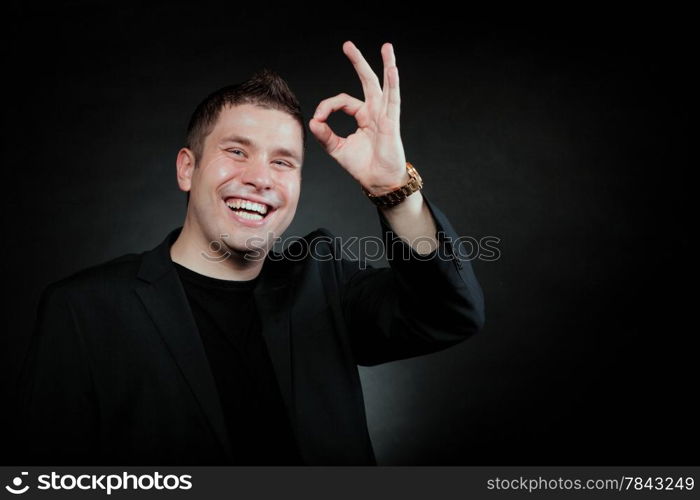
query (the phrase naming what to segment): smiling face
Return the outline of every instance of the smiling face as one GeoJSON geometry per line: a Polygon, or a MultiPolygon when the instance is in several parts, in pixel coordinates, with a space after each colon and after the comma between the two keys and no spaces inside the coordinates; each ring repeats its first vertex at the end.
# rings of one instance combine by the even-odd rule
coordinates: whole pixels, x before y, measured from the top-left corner
{"type": "Polygon", "coordinates": [[[194,153],[185,147],[178,154],[178,182],[182,190],[191,192],[186,222],[204,240],[199,243],[206,247],[215,240],[223,243],[233,252],[242,252],[256,248],[267,250],[276,238],[286,230],[295,215],[300,193],[301,171],[303,159],[303,138],[301,125],[290,114],[277,110],[264,108],[251,104],[223,107],[214,128],[204,141],[202,153],[194,169],[194,153]]]}

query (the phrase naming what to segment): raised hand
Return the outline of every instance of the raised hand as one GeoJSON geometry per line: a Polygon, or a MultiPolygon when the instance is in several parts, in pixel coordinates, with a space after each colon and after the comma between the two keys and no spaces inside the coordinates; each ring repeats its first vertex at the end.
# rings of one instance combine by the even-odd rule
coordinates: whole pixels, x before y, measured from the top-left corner
{"type": "Polygon", "coordinates": [[[398,70],[392,44],[386,42],[381,49],[384,67],[383,86],[379,85],[379,80],[357,47],[350,40],[343,44],[343,50],[354,66],[361,81],[364,94],[364,102],[345,93],[341,93],[320,102],[313,117],[309,123],[310,130],[327,153],[331,156],[363,186],[373,194],[380,195],[393,190],[408,182],[409,177],[406,171],[406,160],[400,134],[400,95],[398,70]],[[356,119],[358,129],[347,137],[337,136],[326,122],[331,113],[340,110],[356,119]]]}

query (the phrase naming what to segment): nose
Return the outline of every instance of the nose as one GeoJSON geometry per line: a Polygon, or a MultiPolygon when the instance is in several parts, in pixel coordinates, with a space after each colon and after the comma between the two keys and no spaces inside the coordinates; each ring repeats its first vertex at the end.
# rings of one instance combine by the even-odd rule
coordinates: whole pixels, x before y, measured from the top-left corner
{"type": "Polygon", "coordinates": [[[273,180],[271,176],[270,168],[263,159],[257,159],[248,163],[241,176],[241,183],[253,186],[258,190],[263,190],[270,189],[273,185],[273,180]]]}

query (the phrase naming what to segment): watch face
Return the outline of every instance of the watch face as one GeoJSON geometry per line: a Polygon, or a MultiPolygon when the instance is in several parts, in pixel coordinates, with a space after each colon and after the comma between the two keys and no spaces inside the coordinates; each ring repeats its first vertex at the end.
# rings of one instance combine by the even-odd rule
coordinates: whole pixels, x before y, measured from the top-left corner
{"type": "Polygon", "coordinates": [[[419,183],[422,182],[422,179],[417,171],[413,165],[408,162],[407,163],[407,169],[408,171],[410,176],[416,179],[419,183]]]}

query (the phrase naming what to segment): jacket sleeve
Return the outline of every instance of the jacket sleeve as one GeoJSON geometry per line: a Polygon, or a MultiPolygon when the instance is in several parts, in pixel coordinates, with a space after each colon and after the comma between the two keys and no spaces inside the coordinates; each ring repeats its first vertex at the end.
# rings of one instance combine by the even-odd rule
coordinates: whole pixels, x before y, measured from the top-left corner
{"type": "Polygon", "coordinates": [[[40,299],[29,349],[20,375],[18,389],[19,441],[25,464],[45,465],[91,464],[96,459],[97,409],[85,344],[75,320],[73,310],[64,289],[51,283],[43,292],[40,299]]]}
{"type": "Polygon", "coordinates": [[[482,329],[485,319],[483,294],[469,261],[455,248],[459,243],[458,236],[444,214],[423,195],[436,223],[438,248],[428,255],[421,255],[396,235],[381,211],[377,209],[382,229],[383,242],[389,264],[388,268],[362,267],[358,261],[343,259],[341,303],[356,363],[369,366],[439,351],[467,339],[482,329]]]}

